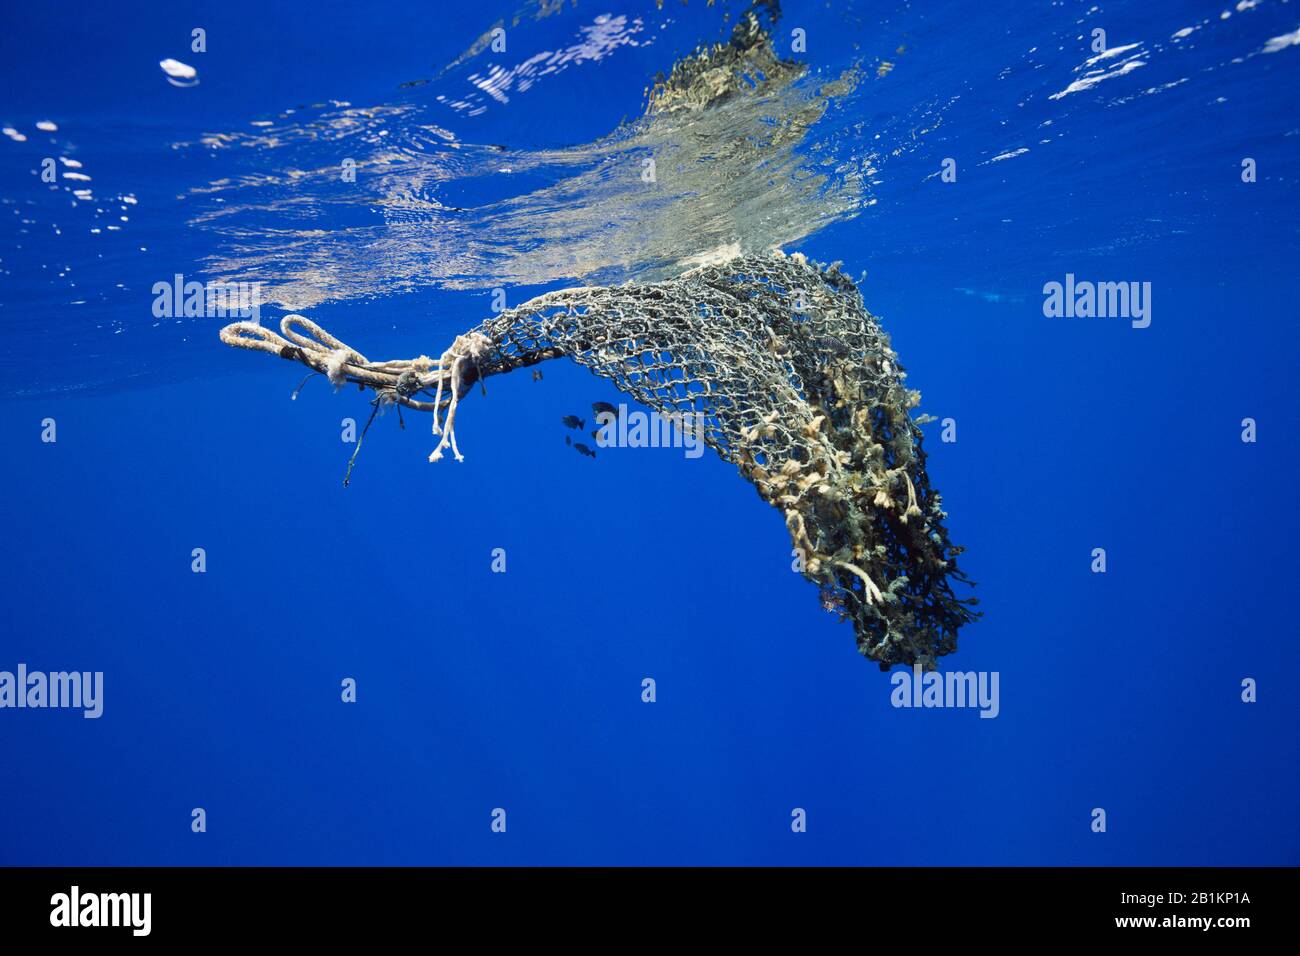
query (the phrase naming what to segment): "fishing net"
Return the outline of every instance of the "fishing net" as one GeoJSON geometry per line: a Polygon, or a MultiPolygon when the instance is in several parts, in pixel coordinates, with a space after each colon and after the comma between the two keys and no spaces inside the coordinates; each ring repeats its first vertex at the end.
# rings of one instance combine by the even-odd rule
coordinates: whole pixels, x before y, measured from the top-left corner
{"type": "Polygon", "coordinates": [[[754,485],[762,498],[781,512],[806,578],[821,586],[823,604],[854,624],[859,651],[885,668],[900,663],[932,668],[937,657],[955,651],[958,629],[976,617],[974,598],[958,599],[952,582],[969,583],[955,562],[962,549],[950,543],[940,496],[929,484],[919,426],[926,420],[911,415],[921,396],[909,389],[888,338],[865,308],[855,284],[838,269],[781,254],[742,256],[661,282],[553,291],[497,315],[456,339],[439,358],[372,362],[303,316],[285,317],[280,335],[255,323],[236,323],[221,330],[222,341],[301,362],[339,385],[350,382],[374,391],[374,411],[388,405],[431,412],[437,444],[429,460],[437,461],[448,451],[463,461],[454,433],[460,401],[482,379],[554,358],[569,357],[669,420],[697,422],[706,443],[754,485]]]}

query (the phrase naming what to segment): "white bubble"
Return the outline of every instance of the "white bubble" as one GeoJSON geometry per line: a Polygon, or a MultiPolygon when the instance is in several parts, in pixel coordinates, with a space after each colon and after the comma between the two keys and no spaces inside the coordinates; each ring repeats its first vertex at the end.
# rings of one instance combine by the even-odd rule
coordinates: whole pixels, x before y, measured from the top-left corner
{"type": "Polygon", "coordinates": [[[168,82],[177,87],[188,87],[198,84],[197,72],[194,67],[174,59],[168,58],[159,62],[159,66],[167,74],[168,82]]]}
{"type": "Polygon", "coordinates": [[[192,67],[179,61],[169,58],[160,61],[160,67],[170,76],[185,79],[190,79],[196,76],[196,70],[192,67]]]}

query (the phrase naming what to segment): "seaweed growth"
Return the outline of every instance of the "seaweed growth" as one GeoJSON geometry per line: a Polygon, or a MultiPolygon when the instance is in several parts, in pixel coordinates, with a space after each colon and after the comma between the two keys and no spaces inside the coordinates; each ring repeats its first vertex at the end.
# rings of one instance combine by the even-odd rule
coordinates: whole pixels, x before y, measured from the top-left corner
{"type": "Polygon", "coordinates": [[[782,59],[776,54],[769,35],[755,10],[765,7],[773,23],[780,16],[776,3],[759,3],[740,17],[728,42],[703,47],[676,63],[666,79],[661,73],[649,93],[648,114],[665,114],[683,110],[697,110],[716,105],[738,94],[749,93],[764,85],[785,86],[804,73],[806,67],[794,60],[782,59]]]}

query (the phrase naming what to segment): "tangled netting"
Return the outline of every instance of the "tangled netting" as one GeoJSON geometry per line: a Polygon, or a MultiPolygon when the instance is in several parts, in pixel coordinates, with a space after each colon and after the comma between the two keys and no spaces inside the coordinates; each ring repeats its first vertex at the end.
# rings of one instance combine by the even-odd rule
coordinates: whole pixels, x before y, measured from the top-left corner
{"type": "Polygon", "coordinates": [[[795,255],[746,256],[653,284],[575,288],[548,293],[490,319],[456,339],[440,358],[373,363],[302,316],[286,316],[280,335],[253,323],[236,323],[221,331],[227,344],[272,352],[325,373],[337,386],[349,381],[376,390],[375,405],[390,404],[434,412],[435,462],[449,449],[460,460],[454,429],[459,400],[481,379],[557,357],[569,357],[667,418],[687,414],[703,427],[704,439],[782,513],[806,577],[822,587],[823,603],[854,623],[859,651],[885,669],[898,662],[932,668],[937,657],[955,651],[958,628],[977,617],[974,598],[957,599],[951,582],[970,583],[958,569],[939,494],[929,485],[919,427],[926,419],[912,419],[920,394],[908,389],[887,336],[865,308],[855,284],[834,265],[824,268],[795,255]]]}

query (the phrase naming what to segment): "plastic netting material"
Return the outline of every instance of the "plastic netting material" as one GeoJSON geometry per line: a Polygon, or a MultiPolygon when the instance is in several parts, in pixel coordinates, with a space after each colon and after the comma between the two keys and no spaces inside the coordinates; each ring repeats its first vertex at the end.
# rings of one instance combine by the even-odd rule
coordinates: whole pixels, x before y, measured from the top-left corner
{"type": "Polygon", "coordinates": [[[222,330],[223,341],[299,360],[337,382],[351,381],[376,390],[376,400],[434,412],[434,432],[443,435],[433,460],[449,445],[459,459],[453,428],[458,401],[477,379],[567,356],[666,418],[689,415],[722,459],[734,463],[764,499],[781,511],[807,577],[822,587],[825,602],[854,623],[859,651],[885,668],[898,662],[932,667],[936,657],[955,651],[958,628],[976,617],[973,598],[957,599],[951,582],[965,582],[946,530],[940,496],[929,484],[919,424],[911,415],[921,396],[908,388],[887,336],[865,308],[854,283],[837,269],[778,254],[737,258],[658,283],[560,290],[500,313],[456,340],[440,359],[372,363],[300,316],[288,316],[282,326],[286,339],[256,325],[237,323],[222,330]]]}

